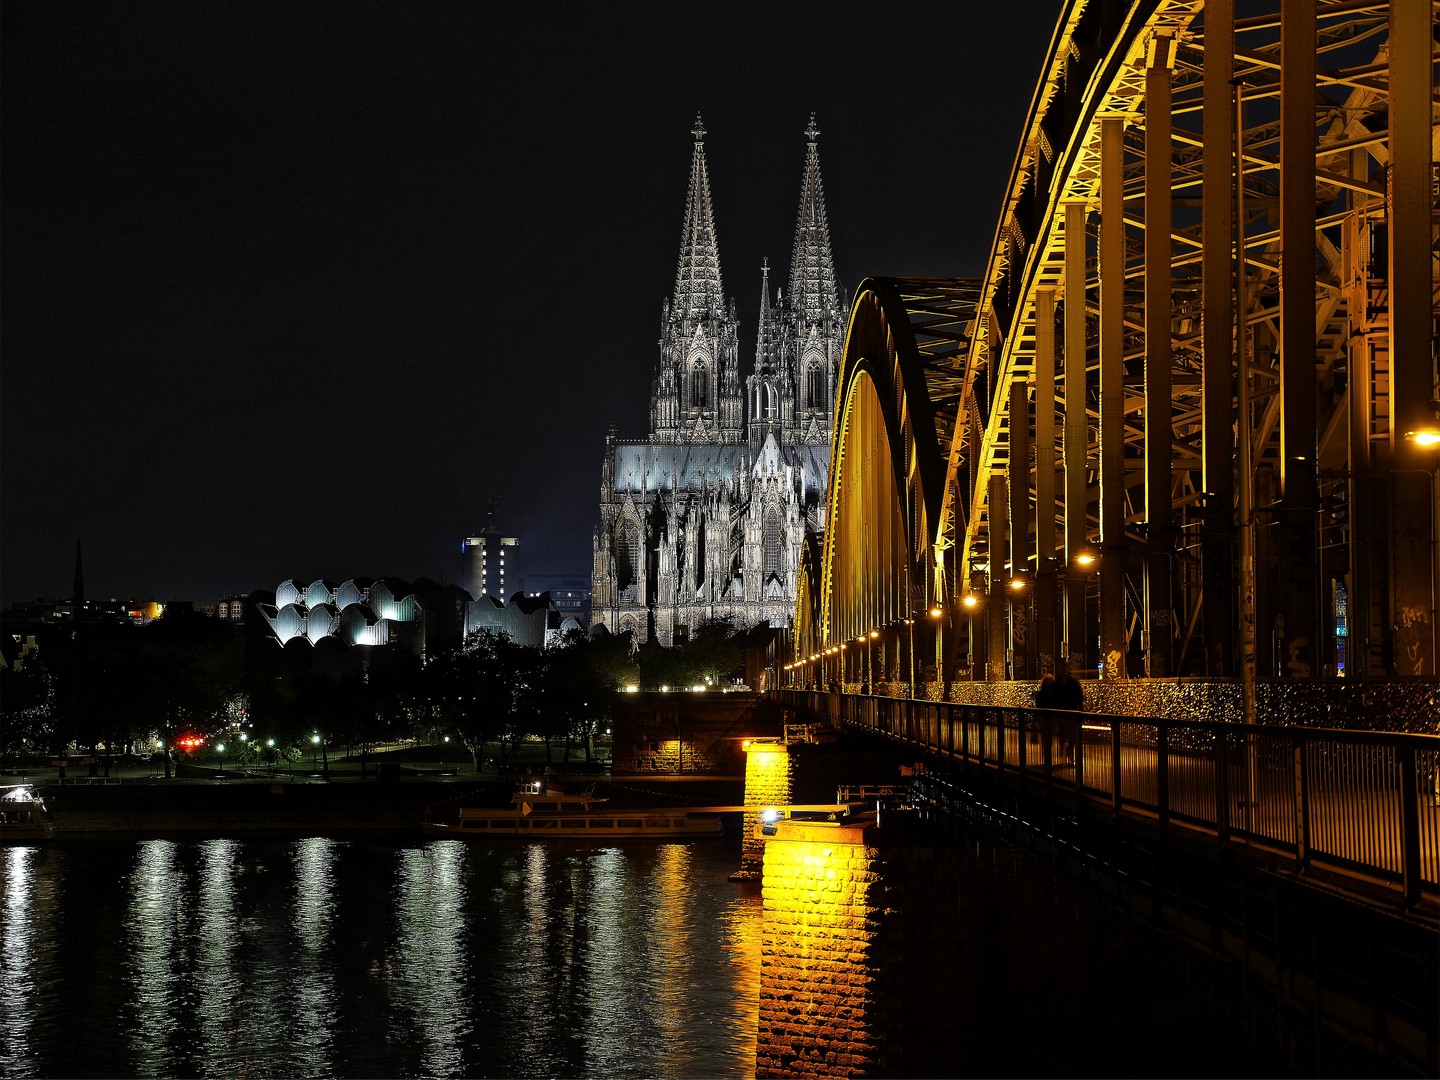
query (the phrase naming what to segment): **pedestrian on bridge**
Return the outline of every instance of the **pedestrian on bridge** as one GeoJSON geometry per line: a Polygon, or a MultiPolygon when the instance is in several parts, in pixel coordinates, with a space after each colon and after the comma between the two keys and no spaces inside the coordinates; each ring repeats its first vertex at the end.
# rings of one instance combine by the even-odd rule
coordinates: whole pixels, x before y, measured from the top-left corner
{"type": "Polygon", "coordinates": [[[1070,713],[1059,721],[1062,763],[1073,763],[1079,737],[1080,714],[1084,708],[1083,691],[1079,681],[1075,679],[1069,668],[1068,661],[1062,658],[1058,663],[1052,692],[1053,708],[1070,713]]]}

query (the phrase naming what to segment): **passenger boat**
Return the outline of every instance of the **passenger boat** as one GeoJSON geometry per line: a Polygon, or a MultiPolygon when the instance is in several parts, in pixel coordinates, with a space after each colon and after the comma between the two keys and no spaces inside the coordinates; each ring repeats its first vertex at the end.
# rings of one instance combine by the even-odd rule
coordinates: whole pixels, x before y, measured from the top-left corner
{"type": "Polygon", "coordinates": [[[52,838],[56,832],[56,824],[38,791],[32,785],[24,784],[0,788],[0,843],[32,843],[52,838]]]}
{"type": "Polygon", "coordinates": [[[546,839],[551,838],[584,838],[590,840],[632,839],[685,839],[723,836],[723,821],[717,814],[691,813],[683,808],[619,808],[608,806],[609,799],[594,797],[593,786],[581,793],[558,791],[542,780],[528,783],[514,793],[509,807],[483,808],[460,808],[451,820],[425,820],[423,829],[430,835],[472,839],[501,838],[546,839]]]}

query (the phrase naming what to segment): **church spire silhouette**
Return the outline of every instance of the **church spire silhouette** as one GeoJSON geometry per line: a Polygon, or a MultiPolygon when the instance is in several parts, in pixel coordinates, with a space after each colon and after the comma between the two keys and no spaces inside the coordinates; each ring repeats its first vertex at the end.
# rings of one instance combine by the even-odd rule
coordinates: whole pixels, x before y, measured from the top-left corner
{"type": "Polygon", "coordinates": [[[72,590],[72,600],[76,606],[83,605],[85,596],[81,540],[77,538],[74,576],[72,590]]]}

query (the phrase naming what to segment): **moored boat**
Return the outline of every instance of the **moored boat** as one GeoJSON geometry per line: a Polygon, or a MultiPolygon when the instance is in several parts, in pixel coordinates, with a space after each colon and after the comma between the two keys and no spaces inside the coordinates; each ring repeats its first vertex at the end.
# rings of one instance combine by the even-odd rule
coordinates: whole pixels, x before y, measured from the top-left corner
{"type": "Polygon", "coordinates": [[[55,835],[56,824],[41,795],[32,785],[22,784],[0,788],[0,843],[32,843],[49,839],[55,835]]]}
{"type": "Polygon", "coordinates": [[[542,780],[530,782],[515,792],[508,807],[479,808],[463,806],[447,820],[432,820],[429,814],[423,826],[428,835],[473,839],[498,838],[544,839],[555,838],[584,838],[590,840],[633,839],[687,839],[723,836],[723,821],[717,814],[693,813],[683,808],[618,808],[609,805],[609,799],[594,796],[593,787],[577,793],[557,790],[542,780]]]}

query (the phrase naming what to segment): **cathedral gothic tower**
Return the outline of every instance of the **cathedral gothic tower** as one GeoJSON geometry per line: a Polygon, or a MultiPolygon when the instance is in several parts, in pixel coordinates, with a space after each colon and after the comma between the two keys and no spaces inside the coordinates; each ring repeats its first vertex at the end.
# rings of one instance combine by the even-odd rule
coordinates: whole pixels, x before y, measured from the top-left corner
{"type": "Polygon", "coordinates": [[[738,324],[734,304],[724,296],[710,188],[703,141],[705,130],[698,117],[692,133],[695,138],[674,293],[663,309],[660,345],[661,355],[652,393],[652,441],[670,443],[734,443],[742,440],[742,404],[738,368],[738,324]]]}
{"type": "Polygon", "coordinates": [[[848,306],[834,271],[817,148],[818,131],[813,116],[805,131],[807,142],[787,296],[777,289],[772,298],[769,261],[763,263],[754,370],[742,385],[738,361],[739,326],[734,303],[724,295],[702,124],[696,121],[674,294],[663,304],[659,358],[651,393],[651,429],[648,440],[629,443],[608,435],[602,470],[600,523],[594,537],[592,623],[645,640],[674,645],[704,623],[724,619],[739,629],[763,622],[787,627],[793,617],[801,548],[807,534],[823,531],[834,398],[848,306]]]}

